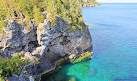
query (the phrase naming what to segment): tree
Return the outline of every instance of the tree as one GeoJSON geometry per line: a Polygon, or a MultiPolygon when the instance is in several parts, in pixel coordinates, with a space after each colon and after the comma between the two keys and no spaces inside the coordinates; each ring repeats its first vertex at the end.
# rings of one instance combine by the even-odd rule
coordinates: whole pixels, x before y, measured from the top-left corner
{"type": "Polygon", "coordinates": [[[84,23],[84,20],[81,14],[82,8],[81,4],[86,4],[90,2],[95,2],[95,0],[0,0],[0,22],[1,20],[10,19],[17,21],[15,22],[20,22],[22,25],[26,25],[27,27],[27,24],[24,24],[24,21],[22,20],[26,20],[25,22],[27,22],[31,20],[31,19],[35,19],[37,25],[43,22],[45,18],[43,14],[42,14],[45,9],[48,13],[47,19],[51,22],[51,26],[55,26],[56,24],[56,17],[59,16],[68,21],[68,24],[71,24],[73,29],[75,30],[77,29],[81,29],[84,23]],[[84,3],[85,2],[87,3],[84,3]]]}
{"type": "Polygon", "coordinates": [[[40,8],[39,8],[35,6],[34,5],[33,12],[34,12],[33,16],[35,20],[37,25],[42,22],[43,22],[45,18],[43,14],[40,12],[40,8]]]}

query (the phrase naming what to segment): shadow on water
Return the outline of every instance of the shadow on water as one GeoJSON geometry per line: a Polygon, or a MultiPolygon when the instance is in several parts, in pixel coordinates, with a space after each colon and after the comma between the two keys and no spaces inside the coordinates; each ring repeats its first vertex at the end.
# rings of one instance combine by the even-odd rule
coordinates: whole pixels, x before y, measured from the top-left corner
{"type": "Polygon", "coordinates": [[[77,81],[81,81],[80,77],[81,78],[83,78],[83,79],[87,77],[88,75],[88,71],[90,67],[90,60],[85,61],[80,63],[74,64],[69,64],[63,65],[61,69],[54,73],[47,75],[45,75],[43,76],[41,81],[69,81],[73,76],[76,80],[77,81]]]}

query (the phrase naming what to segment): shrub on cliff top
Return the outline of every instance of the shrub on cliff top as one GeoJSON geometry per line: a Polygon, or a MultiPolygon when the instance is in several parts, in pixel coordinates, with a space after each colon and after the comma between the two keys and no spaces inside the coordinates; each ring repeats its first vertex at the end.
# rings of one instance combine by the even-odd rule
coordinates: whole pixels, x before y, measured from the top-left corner
{"type": "MultiPolygon", "coordinates": [[[[45,17],[42,13],[45,11],[49,12],[48,13],[47,19],[51,22],[51,26],[55,26],[56,24],[56,16],[59,16],[67,20],[69,25],[70,24],[72,25],[72,30],[78,29],[82,29],[83,26],[84,28],[84,20],[81,13],[82,12],[82,8],[81,3],[83,1],[77,0],[0,0],[0,21],[7,19],[11,19],[15,21],[19,22],[23,25],[25,25],[22,23],[24,23],[23,19],[28,20],[35,19],[37,26],[40,23],[44,22],[45,17]]],[[[27,27],[29,28],[28,24],[25,24],[26,26],[27,27]]]]}
{"type": "Polygon", "coordinates": [[[29,63],[29,60],[25,60],[20,58],[25,56],[24,55],[23,53],[19,53],[21,54],[16,54],[18,55],[11,58],[11,59],[7,57],[3,58],[2,57],[1,55],[0,58],[0,81],[4,81],[7,79],[5,78],[14,74],[15,75],[20,75],[21,71],[22,71],[23,67],[29,63]]]}

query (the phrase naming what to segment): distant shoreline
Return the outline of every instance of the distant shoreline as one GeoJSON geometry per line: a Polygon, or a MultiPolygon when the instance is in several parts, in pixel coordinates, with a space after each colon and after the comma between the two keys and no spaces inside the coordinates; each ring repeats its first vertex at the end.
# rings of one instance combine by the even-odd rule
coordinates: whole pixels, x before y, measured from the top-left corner
{"type": "Polygon", "coordinates": [[[137,3],[100,3],[103,4],[137,4],[137,3]]]}

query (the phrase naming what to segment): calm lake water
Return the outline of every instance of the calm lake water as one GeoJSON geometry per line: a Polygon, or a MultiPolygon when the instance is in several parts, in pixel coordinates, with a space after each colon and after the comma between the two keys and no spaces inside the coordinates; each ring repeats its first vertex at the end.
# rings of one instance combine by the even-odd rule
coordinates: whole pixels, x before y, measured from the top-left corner
{"type": "Polygon", "coordinates": [[[65,78],[70,79],[68,78],[75,77],[77,81],[137,81],[137,4],[103,4],[99,7],[87,7],[83,8],[83,14],[85,21],[89,26],[89,29],[92,36],[94,49],[93,57],[91,60],[81,63],[73,65],[67,65],[63,67],[60,71],[52,76],[52,78],[56,79],[56,81],[62,81],[59,79],[65,78]]]}

